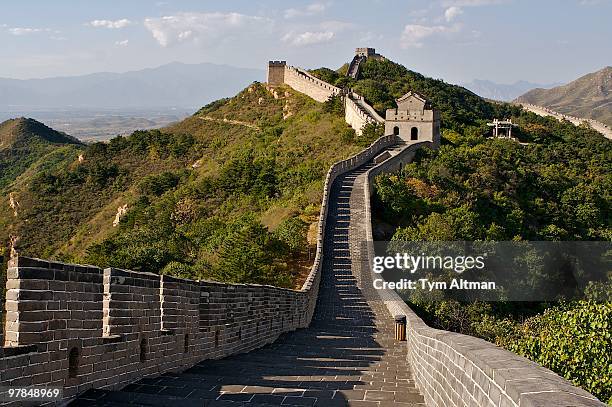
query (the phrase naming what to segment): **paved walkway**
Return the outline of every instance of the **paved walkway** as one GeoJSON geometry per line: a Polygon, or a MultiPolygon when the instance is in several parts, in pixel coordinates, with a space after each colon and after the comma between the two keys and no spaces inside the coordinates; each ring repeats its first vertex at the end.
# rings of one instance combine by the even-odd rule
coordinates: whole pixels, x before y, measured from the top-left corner
{"type": "Polygon", "coordinates": [[[368,273],[361,273],[361,244],[365,239],[364,216],[364,172],[373,165],[369,164],[339,178],[333,185],[324,256],[324,269],[315,316],[309,328],[286,334],[273,344],[246,354],[238,355],[215,361],[204,361],[181,374],[165,374],[158,378],[144,379],[119,391],[90,390],[71,406],[122,406],[264,406],[275,405],[320,406],[398,407],[423,406],[423,398],[416,390],[406,358],[406,344],[395,343],[393,321],[384,305],[376,300],[368,273]]]}

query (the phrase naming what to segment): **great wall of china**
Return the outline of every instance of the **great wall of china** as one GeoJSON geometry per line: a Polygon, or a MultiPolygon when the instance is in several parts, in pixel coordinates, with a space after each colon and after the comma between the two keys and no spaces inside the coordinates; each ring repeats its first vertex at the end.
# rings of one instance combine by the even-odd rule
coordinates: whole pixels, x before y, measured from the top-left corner
{"type": "Polygon", "coordinates": [[[600,133],[609,139],[612,139],[612,128],[605,124],[596,120],[581,118],[557,112],[544,107],[522,102],[516,104],[529,111],[541,116],[551,116],[559,120],[566,120],[577,126],[578,126],[585,122],[593,129],[600,133]]]}
{"type": "MultiPolygon", "coordinates": [[[[394,291],[373,290],[370,260],[373,254],[370,197],[373,192],[372,180],[378,174],[392,172],[411,161],[418,148],[437,148],[430,140],[407,143],[394,135],[385,135],[355,156],[331,165],[325,180],[319,221],[316,256],[310,273],[300,291],[265,286],[193,281],[111,268],[105,269],[18,257],[9,260],[7,288],[5,335],[0,357],[0,386],[55,386],[64,388],[63,403],[79,395],[76,405],[202,405],[203,401],[218,400],[230,403],[337,406],[353,405],[500,406],[606,406],[592,395],[537,364],[480,339],[428,327],[394,291]],[[393,317],[401,315],[407,317],[406,343],[393,340],[393,317]]],[[[342,91],[300,70],[272,61],[268,83],[288,86],[321,102],[342,91]]],[[[380,120],[355,94],[344,95],[348,123],[353,127],[380,120]]]]}

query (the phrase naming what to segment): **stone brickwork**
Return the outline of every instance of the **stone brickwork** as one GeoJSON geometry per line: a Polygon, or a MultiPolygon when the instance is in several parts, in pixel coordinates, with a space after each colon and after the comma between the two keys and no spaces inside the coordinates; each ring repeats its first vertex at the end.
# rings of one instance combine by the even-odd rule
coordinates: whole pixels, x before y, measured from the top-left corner
{"type": "Polygon", "coordinates": [[[319,102],[326,102],[331,96],[338,95],[342,95],[344,100],[345,110],[345,120],[360,136],[363,127],[366,123],[371,122],[384,123],[385,121],[364,99],[363,97],[349,90],[346,94],[341,89],[317,78],[305,71],[291,66],[286,65],[286,61],[269,61],[268,68],[268,84],[275,86],[286,84],[295,90],[308,96],[319,102]]]}
{"type": "Polygon", "coordinates": [[[330,97],[341,93],[341,89],[325,82],[313,76],[307,72],[298,68],[286,66],[284,72],[284,83],[297,91],[307,95],[319,102],[326,102],[330,97]]]}
{"type": "MultiPolygon", "coordinates": [[[[408,359],[418,388],[424,396],[426,406],[463,407],[471,406],[486,407],[528,407],[543,406],[549,407],[566,406],[581,407],[606,405],[589,393],[577,387],[548,369],[482,339],[432,328],[426,325],[393,290],[376,290],[392,315],[405,315],[407,319],[407,339],[408,359]]],[[[371,259],[374,254],[371,219],[370,197],[373,193],[373,180],[376,175],[395,171],[412,159],[417,149],[424,147],[435,148],[435,143],[421,142],[407,147],[367,172],[365,189],[365,221],[367,229],[367,258],[371,259]]]]}
{"type": "Polygon", "coordinates": [[[385,134],[394,134],[400,137],[407,143],[419,143],[423,141],[430,141],[437,145],[440,143],[440,116],[438,110],[432,107],[430,102],[421,95],[413,92],[410,92],[396,100],[398,108],[386,110],[385,125],[385,134]]]}
{"type": "Polygon", "coordinates": [[[349,92],[344,96],[345,114],[345,121],[356,131],[357,135],[361,135],[363,126],[369,123],[377,123],[384,124],[384,119],[368,104],[365,101],[362,97],[354,92],[349,92]]]}
{"type": "MultiPolygon", "coordinates": [[[[333,164],[326,175],[318,227],[316,254],[312,268],[300,291],[267,286],[195,281],[111,268],[104,269],[20,257],[11,259],[7,273],[6,317],[4,343],[0,353],[0,386],[46,385],[64,387],[66,399],[91,389],[117,390],[133,382],[135,393],[119,392],[114,400],[104,392],[89,392],[84,405],[124,405],[132,402],[147,405],[186,405],[186,398],[195,394],[199,399],[236,402],[314,405],[419,405],[424,401],[427,406],[606,406],[591,395],[536,364],[480,339],[429,327],[392,291],[372,290],[370,270],[363,269],[373,254],[370,200],[373,176],[396,170],[411,160],[419,147],[437,148],[435,140],[408,145],[394,135],[385,135],[357,155],[333,164]],[[248,352],[275,342],[281,334],[310,326],[312,320],[315,326],[278,345],[287,349],[259,350],[243,362],[224,359],[215,381],[229,377],[233,383],[204,388],[210,380],[189,374],[170,376],[205,361],[248,352]],[[394,349],[391,323],[393,315],[407,316],[407,344],[394,349]],[[170,393],[149,394],[144,378],[166,375],[154,381],[170,393]],[[323,279],[322,297],[318,298],[319,286],[323,279]],[[236,385],[237,380],[250,385],[236,385]]],[[[301,87],[316,100],[339,90],[296,69],[284,67],[284,83],[301,87]]],[[[212,366],[199,364],[194,370],[210,378],[212,366]]]]}
{"type": "Polygon", "coordinates": [[[104,270],[94,267],[73,265],[21,257],[10,260],[8,272],[4,346],[0,355],[0,386],[50,385],[64,387],[67,399],[90,388],[118,389],[141,378],[185,369],[204,359],[215,359],[251,350],[273,342],[283,333],[308,326],[312,317],[318,290],[319,269],[315,268],[301,290],[290,290],[267,286],[199,282],[111,268],[104,270]]]}
{"type": "Polygon", "coordinates": [[[268,68],[268,84],[274,86],[278,85],[282,85],[285,81],[285,77],[286,61],[269,61],[268,68]]]}

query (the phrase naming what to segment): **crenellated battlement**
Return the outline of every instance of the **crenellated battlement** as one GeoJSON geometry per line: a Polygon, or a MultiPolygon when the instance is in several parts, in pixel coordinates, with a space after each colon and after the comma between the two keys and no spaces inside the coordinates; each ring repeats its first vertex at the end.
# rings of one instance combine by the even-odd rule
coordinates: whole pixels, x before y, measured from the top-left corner
{"type": "Polygon", "coordinates": [[[64,395],[68,398],[91,388],[119,388],[140,378],[172,371],[180,371],[204,359],[216,359],[254,349],[275,341],[281,333],[309,326],[317,295],[319,270],[315,268],[303,290],[290,290],[269,286],[185,280],[167,276],[112,268],[104,269],[19,257],[10,260],[8,272],[4,347],[0,358],[1,385],[21,386],[40,385],[65,387],[64,395]]]}

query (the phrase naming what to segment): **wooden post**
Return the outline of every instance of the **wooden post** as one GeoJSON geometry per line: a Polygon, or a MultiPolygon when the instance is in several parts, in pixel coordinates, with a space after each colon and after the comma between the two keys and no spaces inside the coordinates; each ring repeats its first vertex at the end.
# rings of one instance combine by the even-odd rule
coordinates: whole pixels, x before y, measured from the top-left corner
{"type": "Polygon", "coordinates": [[[397,315],[393,318],[395,318],[395,339],[398,341],[406,341],[406,316],[404,315],[397,315]]]}

